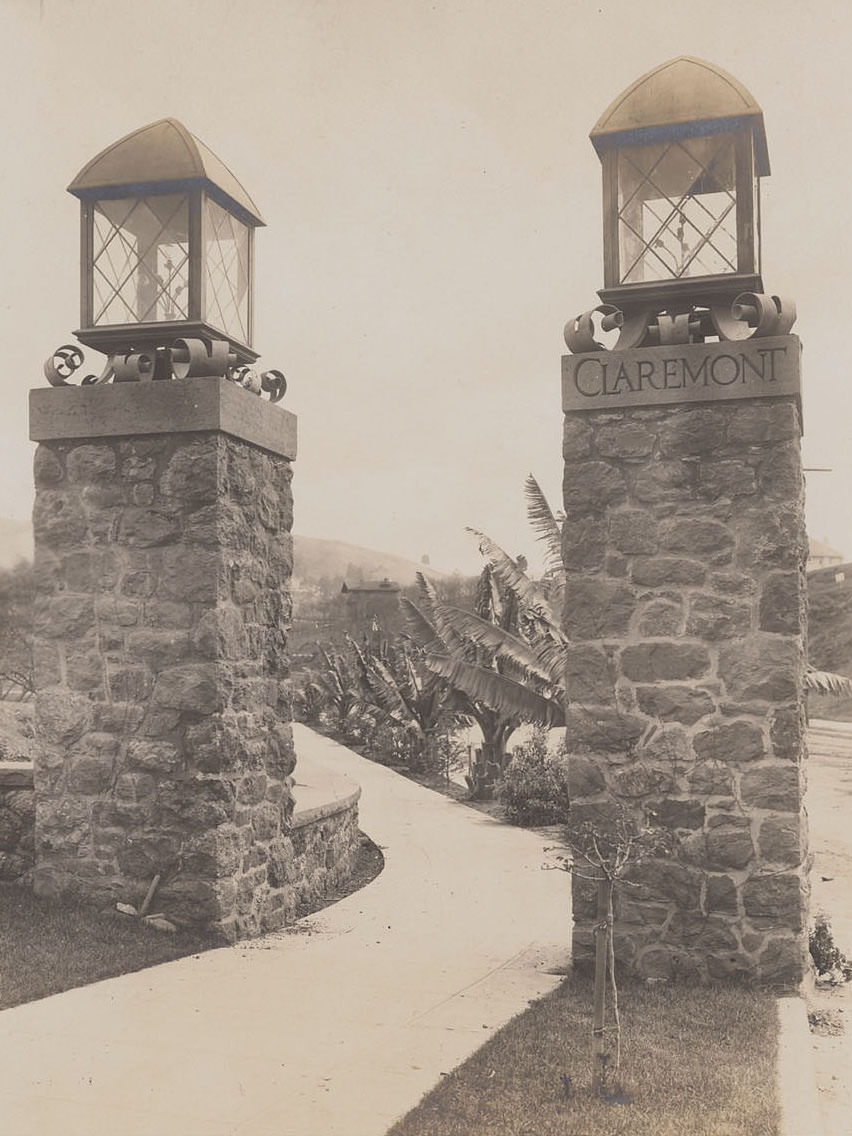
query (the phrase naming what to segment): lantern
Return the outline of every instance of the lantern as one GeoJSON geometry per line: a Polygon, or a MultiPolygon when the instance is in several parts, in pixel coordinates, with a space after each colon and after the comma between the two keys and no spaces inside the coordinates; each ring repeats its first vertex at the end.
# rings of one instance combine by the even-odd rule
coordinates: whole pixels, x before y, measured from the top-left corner
{"type": "Polygon", "coordinates": [[[603,114],[590,134],[603,166],[604,286],[600,299],[628,315],[641,309],[683,311],[695,305],[713,306],[732,302],[740,293],[761,293],[759,227],[759,178],[770,173],[762,111],[745,87],[722,69],[695,58],[678,57],[647,73],[620,95],[603,114]]]}
{"type": "Polygon", "coordinates": [[[137,130],[104,150],[85,166],[67,189],[81,200],[81,327],[75,334],[82,343],[115,358],[139,351],[153,354],[178,340],[227,343],[227,354],[243,365],[258,359],[252,346],[253,298],[253,231],[264,222],[250,197],[228,168],[180,123],[168,117],[137,130]]]}

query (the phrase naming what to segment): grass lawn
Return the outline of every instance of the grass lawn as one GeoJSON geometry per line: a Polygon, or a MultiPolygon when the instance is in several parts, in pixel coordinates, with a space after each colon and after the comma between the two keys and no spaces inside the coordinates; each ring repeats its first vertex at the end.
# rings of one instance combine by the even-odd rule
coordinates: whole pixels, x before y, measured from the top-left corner
{"type": "MultiPolygon", "coordinates": [[[[0,1010],[103,979],[135,971],[223,945],[213,932],[179,931],[173,934],[160,932],[116,912],[103,911],[75,903],[49,903],[36,899],[28,889],[12,884],[0,884],[0,1010]]],[[[318,911],[371,882],[385,866],[382,854],[376,845],[362,834],[350,877],[335,888],[301,905],[295,913],[295,919],[318,911]]]]}
{"type": "Polygon", "coordinates": [[[589,1063],[592,982],[571,976],[555,993],[532,1005],[422,1099],[421,1103],[389,1131],[390,1136],[661,1136],[775,1136],[781,1119],[775,1081],[777,1019],[774,997],[744,988],[624,985],[620,992],[622,1031],[622,1065],[620,1082],[630,1103],[608,1102],[591,1097],[589,1063]]]}
{"type": "Polygon", "coordinates": [[[138,970],[221,945],[209,934],[185,931],[169,934],[156,931],[124,916],[103,914],[96,909],[76,904],[41,902],[21,886],[0,884],[0,1010],[103,979],[138,970]]]}

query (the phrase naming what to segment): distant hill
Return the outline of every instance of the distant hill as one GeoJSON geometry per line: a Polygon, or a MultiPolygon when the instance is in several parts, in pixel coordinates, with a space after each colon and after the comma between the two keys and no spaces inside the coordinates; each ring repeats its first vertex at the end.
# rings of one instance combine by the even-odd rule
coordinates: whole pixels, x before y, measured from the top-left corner
{"type": "Polygon", "coordinates": [[[33,554],[33,542],[32,527],[31,522],[0,517],[0,570],[6,570],[12,568],[21,560],[32,560],[33,554]]]}
{"type": "Polygon", "coordinates": [[[443,578],[446,574],[398,556],[339,541],[308,537],[294,534],[294,576],[300,580],[318,580],[324,578],[343,581],[373,580],[387,577],[404,586],[414,582],[416,572],[420,571],[432,580],[443,578]]]}
{"type": "MultiPolygon", "coordinates": [[[[398,556],[339,541],[320,539],[294,534],[294,575],[300,580],[328,578],[334,580],[362,580],[390,578],[403,585],[413,584],[416,571],[423,571],[430,579],[441,579],[444,573],[398,556]]],[[[15,566],[21,560],[31,560],[34,552],[31,522],[0,517],[0,570],[5,570],[15,566]]]]}
{"type": "MultiPolygon", "coordinates": [[[[416,572],[421,571],[432,580],[447,578],[447,574],[399,556],[343,542],[294,534],[294,575],[297,581],[319,581],[324,578],[338,590],[343,581],[374,580],[388,577],[405,587],[414,582],[416,572]]],[[[809,607],[808,654],[810,662],[819,669],[835,671],[852,677],[852,562],[830,566],[808,574],[809,607]]],[[[10,569],[21,560],[31,560],[33,552],[32,526],[30,522],[0,517],[0,570],[10,569]]],[[[811,698],[811,716],[838,716],[832,709],[852,718],[852,703],[846,713],[841,709],[849,700],[811,698]]]]}

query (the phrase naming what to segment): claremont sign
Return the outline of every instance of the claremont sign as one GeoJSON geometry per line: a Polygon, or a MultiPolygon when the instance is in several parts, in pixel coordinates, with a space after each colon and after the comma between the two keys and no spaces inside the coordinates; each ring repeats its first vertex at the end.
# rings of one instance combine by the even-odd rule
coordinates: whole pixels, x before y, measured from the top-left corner
{"type": "Polygon", "coordinates": [[[620,351],[591,352],[563,357],[563,411],[595,410],[679,403],[800,395],[800,341],[795,335],[688,345],[657,346],[620,351]]]}

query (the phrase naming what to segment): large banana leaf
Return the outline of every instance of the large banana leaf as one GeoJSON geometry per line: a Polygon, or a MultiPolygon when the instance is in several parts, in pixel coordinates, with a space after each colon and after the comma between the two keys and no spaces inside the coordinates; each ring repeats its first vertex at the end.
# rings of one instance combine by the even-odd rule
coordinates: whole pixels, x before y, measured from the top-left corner
{"type": "Polygon", "coordinates": [[[537,693],[527,686],[491,669],[446,656],[428,655],[425,660],[428,667],[447,680],[452,686],[461,691],[473,702],[483,704],[493,710],[528,721],[550,726],[564,725],[564,714],[560,702],[537,693]]]}
{"type": "Polygon", "coordinates": [[[341,674],[338,659],[324,648],[320,648],[320,653],[325,664],[325,668],[320,677],[325,683],[330,694],[336,699],[344,699],[346,695],[346,683],[341,674]]]}
{"type": "Polygon", "coordinates": [[[533,583],[504,550],[484,534],[473,528],[467,528],[477,538],[481,553],[486,557],[499,581],[517,597],[522,608],[533,614],[535,618],[551,628],[554,637],[561,637],[558,622],[552,610],[547,596],[533,583]]]}
{"type": "Polygon", "coordinates": [[[550,668],[551,657],[544,661],[535,647],[500,627],[486,621],[474,614],[454,607],[446,607],[443,612],[460,634],[498,658],[506,659],[522,672],[530,675],[551,686],[561,684],[563,677],[563,665],[560,658],[558,668],[550,668]]]}
{"type": "Polygon", "coordinates": [[[406,684],[412,693],[412,701],[420,697],[424,689],[424,685],[405,643],[403,642],[396,653],[398,667],[404,672],[406,684]]]}
{"type": "Polygon", "coordinates": [[[416,579],[420,592],[426,618],[433,625],[438,637],[444,645],[444,649],[450,652],[457,650],[464,650],[466,644],[464,638],[458,635],[451,622],[446,621],[443,616],[443,607],[431,582],[422,573],[416,572],[416,579]]]}
{"type": "Polygon", "coordinates": [[[497,623],[500,617],[502,605],[498,585],[491,570],[490,565],[486,565],[479,576],[474,604],[474,610],[479,617],[490,622],[497,623]]]}
{"type": "Polygon", "coordinates": [[[836,673],[818,670],[809,665],[806,670],[804,682],[806,689],[822,694],[828,694],[842,696],[852,696],[852,679],[836,673]]]}
{"type": "Polygon", "coordinates": [[[374,657],[369,661],[367,677],[370,689],[380,709],[399,724],[407,727],[422,735],[422,726],[414,707],[408,702],[388,667],[379,659],[374,657]]]}
{"type": "Polygon", "coordinates": [[[413,641],[420,647],[428,652],[433,651],[444,653],[450,649],[450,645],[442,639],[435,627],[419,608],[406,597],[402,597],[400,601],[408,633],[413,641]]]}
{"type": "Polygon", "coordinates": [[[566,661],[566,643],[560,632],[559,638],[549,635],[540,635],[535,644],[535,652],[542,666],[551,676],[551,682],[563,692],[563,697],[567,696],[565,671],[566,661]]]}

